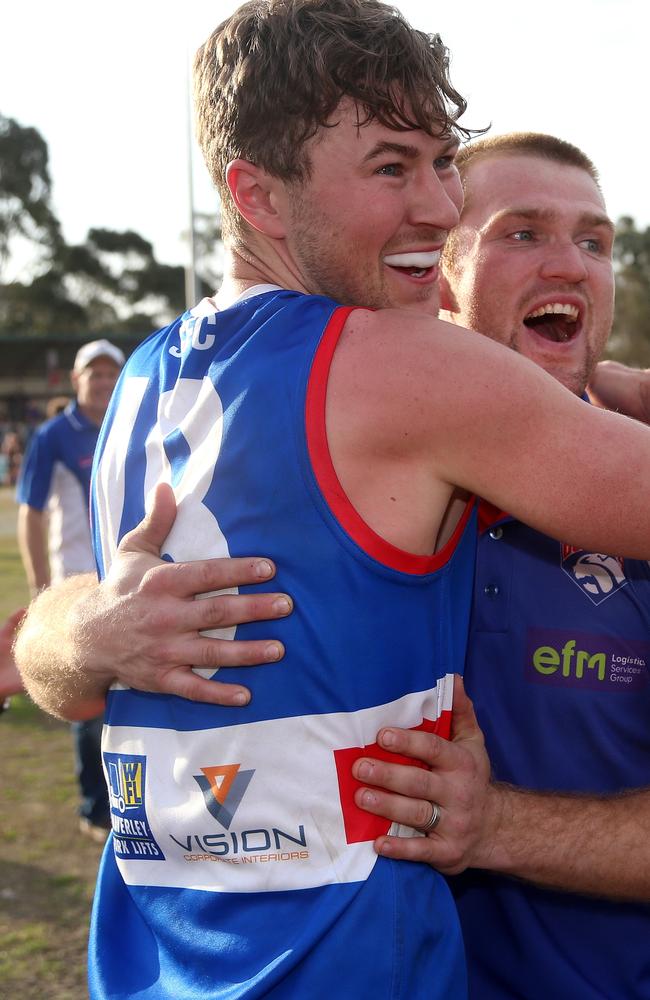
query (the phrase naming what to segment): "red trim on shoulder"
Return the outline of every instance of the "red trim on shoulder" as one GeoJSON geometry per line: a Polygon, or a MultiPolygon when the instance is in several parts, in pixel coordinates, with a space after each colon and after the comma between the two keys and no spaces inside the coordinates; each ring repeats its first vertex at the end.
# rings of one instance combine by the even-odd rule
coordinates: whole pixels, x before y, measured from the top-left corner
{"type": "Polygon", "coordinates": [[[424,575],[438,570],[448,562],[456,548],[471,514],[475,500],[469,501],[450,539],[440,551],[430,556],[417,555],[398,548],[378,535],[363,519],[350,502],[337,476],[330,454],[326,432],[325,412],[328,377],[335,349],[348,317],[356,307],[339,307],[333,314],[326,327],[314,357],[308,381],[305,406],[305,420],[307,443],[311,463],[319,487],[332,513],[346,533],[371,557],[390,568],[415,575],[424,575]]]}
{"type": "Polygon", "coordinates": [[[478,529],[481,534],[488,530],[499,521],[511,516],[487,501],[480,499],[478,503],[478,529]]]}

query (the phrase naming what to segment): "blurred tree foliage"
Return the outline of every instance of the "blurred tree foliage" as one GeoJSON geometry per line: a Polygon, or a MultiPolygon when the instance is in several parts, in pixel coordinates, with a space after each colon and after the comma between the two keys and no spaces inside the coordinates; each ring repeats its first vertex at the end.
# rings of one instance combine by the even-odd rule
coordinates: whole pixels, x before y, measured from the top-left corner
{"type": "MultiPolygon", "coordinates": [[[[90,229],[83,244],[67,245],[62,235],[60,224],[52,209],[47,144],[39,132],[0,114],[0,333],[85,334],[117,332],[146,334],[184,310],[184,267],[164,264],[156,259],[151,243],[134,231],[118,232],[106,229],[90,229]],[[2,280],[13,254],[29,260],[18,278],[2,280]]],[[[199,253],[202,261],[202,289],[213,292],[216,283],[214,248],[207,241],[219,239],[219,228],[206,217],[200,217],[199,253]]]]}
{"type": "Polygon", "coordinates": [[[196,212],[194,216],[194,225],[195,229],[194,244],[196,263],[196,268],[199,280],[199,287],[202,295],[211,295],[220,284],[223,273],[223,245],[221,235],[221,221],[219,213],[209,214],[196,212]]]}
{"type": "Polygon", "coordinates": [[[22,126],[0,114],[0,264],[7,260],[12,239],[21,236],[39,245],[47,254],[55,251],[61,241],[60,226],[50,207],[51,182],[48,165],[48,149],[44,140],[36,129],[22,126]]]}
{"type": "Polygon", "coordinates": [[[616,304],[614,325],[607,352],[609,357],[637,367],[650,367],[650,226],[644,230],[637,229],[633,218],[626,216],[618,221],[614,253],[616,276],[616,304]]]}

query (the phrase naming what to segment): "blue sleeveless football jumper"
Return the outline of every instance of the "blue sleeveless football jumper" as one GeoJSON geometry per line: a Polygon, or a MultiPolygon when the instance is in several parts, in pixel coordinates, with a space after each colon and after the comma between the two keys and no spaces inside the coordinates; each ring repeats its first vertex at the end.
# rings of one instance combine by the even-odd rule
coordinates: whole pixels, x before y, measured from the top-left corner
{"type": "Polygon", "coordinates": [[[350,767],[359,755],[380,753],[374,743],[380,726],[391,724],[449,734],[453,672],[463,672],[476,535],[472,504],[445,549],[430,558],[402,552],[376,535],[351,506],[335,474],[325,433],[325,398],[330,361],[350,310],[321,297],[276,290],[243,299],[220,313],[209,299],[148,339],[127,362],[101,435],[94,475],[93,525],[100,571],[106,572],[119,539],[143,517],[146,499],[158,481],[171,482],[178,502],[178,518],[163,548],[164,559],[177,560],[260,553],[277,561],[278,577],[260,589],[290,592],[296,609],[286,621],[238,626],[237,638],[278,637],[287,647],[283,661],[261,667],[229,670],[227,680],[252,685],[251,705],[233,709],[116,687],[108,695],[103,757],[111,798],[113,832],[102,860],[93,914],[89,969],[92,998],[250,998],[464,998],[464,958],[455,909],[444,879],[427,866],[378,858],[371,843],[390,824],[356,808],[350,767]]]}

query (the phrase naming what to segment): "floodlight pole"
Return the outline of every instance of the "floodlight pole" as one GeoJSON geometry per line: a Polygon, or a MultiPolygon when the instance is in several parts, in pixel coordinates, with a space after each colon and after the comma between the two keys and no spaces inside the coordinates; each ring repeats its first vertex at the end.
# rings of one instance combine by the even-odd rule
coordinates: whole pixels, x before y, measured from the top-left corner
{"type": "Polygon", "coordinates": [[[192,104],[191,85],[191,73],[190,60],[188,51],[186,79],[186,88],[187,92],[186,109],[187,124],[186,133],[188,193],[189,231],[188,241],[189,249],[189,260],[185,268],[185,297],[186,309],[189,309],[199,301],[200,295],[199,280],[196,271],[196,241],[194,195],[193,158],[192,104]]]}

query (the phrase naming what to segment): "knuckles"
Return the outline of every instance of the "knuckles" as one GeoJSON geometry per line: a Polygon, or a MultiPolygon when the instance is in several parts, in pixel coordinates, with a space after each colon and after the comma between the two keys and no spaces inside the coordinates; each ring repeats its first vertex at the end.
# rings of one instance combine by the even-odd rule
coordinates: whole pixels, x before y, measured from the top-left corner
{"type": "Polygon", "coordinates": [[[430,822],[432,815],[432,807],[428,800],[419,803],[414,816],[413,829],[423,829],[430,822]]]}
{"type": "Polygon", "coordinates": [[[170,578],[177,573],[178,569],[177,564],[160,561],[157,565],[149,567],[142,575],[137,591],[143,594],[164,592],[170,585],[170,578]]]}
{"type": "Polygon", "coordinates": [[[154,664],[157,663],[164,664],[173,663],[175,659],[174,652],[174,647],[172,643],[165,639],[159,639],[152,642],[149,648],[148,657],[154,664]]]}
{"type": "Polygon", "coordinates": [[[220,640],[212,640],[208,643],[197,643],[195,650],[192,655],[193,665],[204,668],[208,667],[212,667],[216,668],[220,665],[218,656],[215,655],[220,645],[220,640]]]}
{"type": "Polygon", "coordinates": [[[223,595],[210,598],[206,598],[201,600],[204,623],[204,627],[217,628],[223,627],[230,624],[229,609],[229,600],[223,595]]]}
{"type": "MultiPolygon", "coordinates": [[[[409,776],[411,786],[410,793],[414,797],[431,801],[430,776],[430,772],[417,768],[412,768],[409,776]]],[[[425,823],[430,818],[430,814],[425,816],[425,823]]],[[[399,767],[403,769],[403,765],[396,765],[399,767]]],[[[427,810],[425,806],[425,815],[427,810]]]]}
{"type": "MultiPolygon", "coordinates": [[[[212,559],[208,561],[198,561],[191,567],[195,576],[196,587],[193,588],[195,593],[222,590],[233,587],[233,582],[230,576],[230,563],[228,559],[212,559]]],[[[248,582],[243,579],[243,570],[240,566],[238,583],[248,582]]]]}

